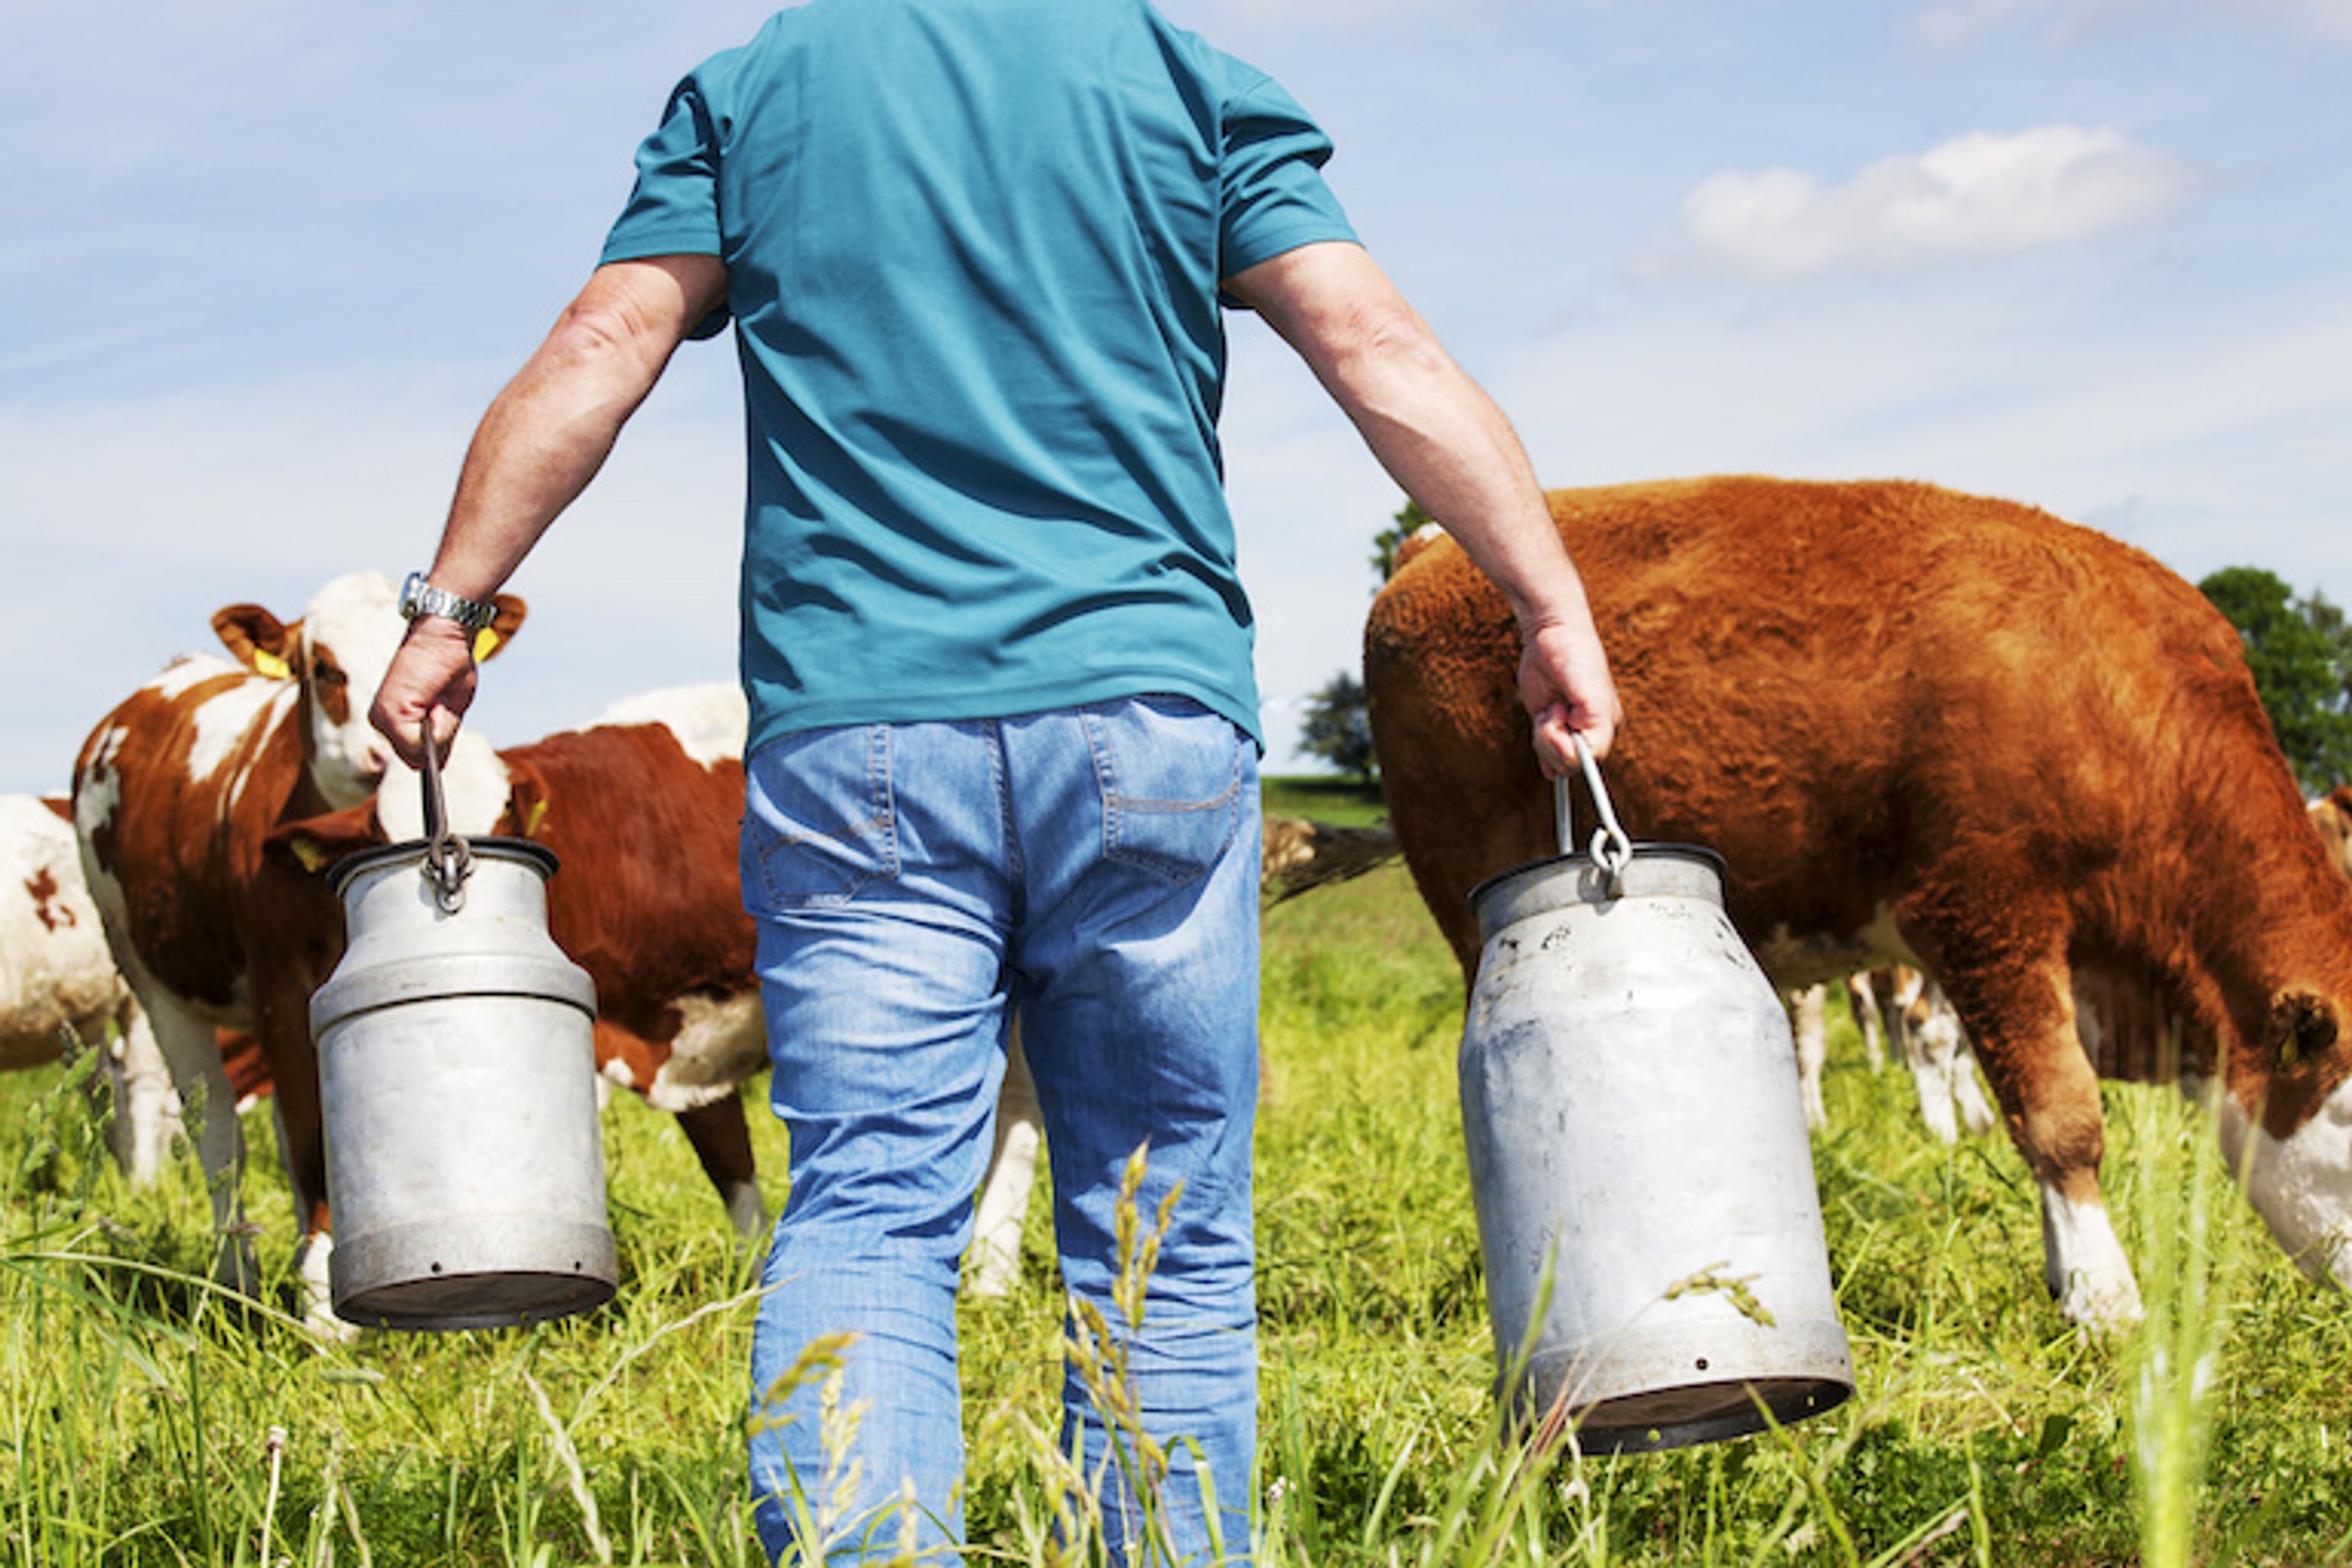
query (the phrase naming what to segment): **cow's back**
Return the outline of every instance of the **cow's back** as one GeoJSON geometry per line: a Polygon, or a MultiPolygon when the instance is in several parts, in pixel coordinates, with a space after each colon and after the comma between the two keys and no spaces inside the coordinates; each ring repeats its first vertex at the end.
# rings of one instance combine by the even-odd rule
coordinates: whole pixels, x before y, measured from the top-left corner
{"type": "MultiPolygon", "coordinates": [[[[2247,743],[2276,754],[2229,626],[2189,587],[2140,552],[2026,507],[1902,482],[1827,483],[1725,478],[1554,492],[1552,510],[1585,581],[1630,718],[1607,772],[1622,816],[1640,838],[1707,842],[1727,858],[1733,916],[1759,944],[1780,931],[1856,936],[1884,918],[1898,867],[1931,864],[1954,838],[2011,834],[2039,862],[2090,873],[2135,831],[2172,829],[2242,772],[2247,743]],[[2069,736],[2133,728],[2127,747],[2070,746],[2069,736]]],[[[1516,692],[1517,638],[1502,597],[1451,544],[1420,553],[1380,595],[1367,629],[1366,665],[1383,773],[1408,860],[1466,966],[1476,950],[1465,896],[1475,882],[1541,848],[1549,832],[1549,793],[1537,774],[1516,692]],[[1465,822],[1467,801],[1517,803],[1465,822]]]]}

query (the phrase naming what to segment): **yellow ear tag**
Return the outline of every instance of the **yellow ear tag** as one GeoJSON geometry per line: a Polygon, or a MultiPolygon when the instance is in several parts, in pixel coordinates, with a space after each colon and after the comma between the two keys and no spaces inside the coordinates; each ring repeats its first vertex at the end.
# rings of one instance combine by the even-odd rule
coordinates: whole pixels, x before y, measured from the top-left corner
{"type": "Polygon", "coordinates": [[[291,668],[287,660],[276,654],[256,648],[253,658],[253,666],[258,673],[274,679],[289,679],[292,675],[291,668]]]}
{"type": "Polygon", "coordinates": [[[527,839],[535,837],[540,830],[547,815],[549,804],[545,797],[533,802],[528,812],[521,837],[527,839]]]}
{"type": "Polygon", "coordinates": [[[307,837],[297,837],[289,840],[289,847],[306,872],[316,874],[328,861],[329,858],[325,850],[317,841],[307,837]]]}
{"type": "Polygon", "coordinates": [[[483,627],[478,632],[473,647],[473,657],[478,663],[489,658],[501,640],[499,635],[492,627],[483,627]]]}

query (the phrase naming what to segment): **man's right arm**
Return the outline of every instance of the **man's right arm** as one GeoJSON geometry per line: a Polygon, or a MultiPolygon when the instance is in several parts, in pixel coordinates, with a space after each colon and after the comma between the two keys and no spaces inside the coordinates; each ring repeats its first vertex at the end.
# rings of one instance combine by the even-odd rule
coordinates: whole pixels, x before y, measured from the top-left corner
{"type": "Polygon", "coordinates": [[[1558,776],[1575,768],[1568,731],[1580,733],[1597,755],[1605,755],[1623,717],[1580,580],[1563,547],[1526,452],[1500,410],[1444,349],[1433,333],[1361,247],[1348,242],[1305,245],[1248,268],[1224,282],[1225,290],[1257,311],[1304,358],[1393,479],[1456,539],[1504,592],[1527,645],[1520,669],[1521,695],[1537,724],[1538,751],[1547,772],[1558,776]]]}
{"type": "MultiPolygon", "coordinates": [[[[679,342],[724,299],[726,270],[716,257],[678,254],[599,267],[539,348],[486,412],[467,454],[441,542],[426,578],[434,586],[468,599],[486,602],[600,468],[623,426],[655,385],[679,342]]],[[[414,622],[373,704],[371,721],[413,766],[420,761],[420,726],[436,708],[450,716],[436,725],[436,739],[446,743],[474,693],[472,636],[454,621],[426,616],[414,622]]]]}

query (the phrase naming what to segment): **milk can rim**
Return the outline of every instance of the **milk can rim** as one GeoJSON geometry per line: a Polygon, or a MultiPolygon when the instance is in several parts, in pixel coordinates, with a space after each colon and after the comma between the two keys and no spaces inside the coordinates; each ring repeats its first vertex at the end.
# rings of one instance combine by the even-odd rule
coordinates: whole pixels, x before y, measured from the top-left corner
{"type": "MultiPolygon", "coordinates": [[[[1493,891],[1512,881],[1549,869],[1592,866],[1594,862],[1590,853],[1580,852],[1559,855],[1525,863],[1483,879],[1471,889],[1466,899],[1475,913],[1493,891]]],[[[1636,842],[1632,848],[1635,859],[1677,858],[1697,860],[1710,865],[1720,879],[1727,879],[1727,862],[1720,853],[1707,846],[1668,842],[1636,842]]]]}
{"type": "MultiPolygon", "coordinates": [[[[327,872],[330,888],[339,898],[358,876],[383,865],[422,861],[430,847],[428,840],[416,839],[358,851],[337,860],[327,872]]],[[[553,849],[534,841],[505,836],[481,836],[464,840],[474,856],[526,861],[537,867],[543,879],[554,876],[561,863],[553,849]]]]}

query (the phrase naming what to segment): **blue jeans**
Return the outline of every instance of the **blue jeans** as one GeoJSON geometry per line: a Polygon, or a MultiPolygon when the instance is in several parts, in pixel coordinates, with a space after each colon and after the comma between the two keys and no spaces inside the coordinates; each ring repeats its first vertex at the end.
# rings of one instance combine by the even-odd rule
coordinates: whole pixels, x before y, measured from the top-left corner
{"type": "MultiPolygon", "coordinates": [[[[760,1534],[772,1557],[798,1543],[803,1563],[896,1548],[903,1527],[950,1563],[961,1531],[961,1427],[954,1313],[956,1288],[992,1139],[1008,1023],[1017,1008],[1045,1127],[1062,1277],[1074,1301],[1092,1303],[1125,1338],[1114,1299],[1120,1176],[1139,1145],[1150,1152],[1136,1209],[1148,1236],[1165,1194],[1182,1184],[1126,1364],[1142,1428],[1169,1453],[1164,1509],[1179,1559],[1205,1560],[1209,1540],[1194,1456],[1210,1470],[1227,1557],[1245,1558],[1256,1423],[1251,1150],[1256,1088],[1259,810],[1255,745],[1226,720],[1181,698],[1145,698],[999,720],[853,726],[784,736],[750,759],[742,859],[745,901],[756,919],[777,1113],[790,1128],[793,1185],[775,1233],[753,1344],[751,1470],[760,1534]],[[817,1376],[785,1393],[777,1385],[819,1336],[848,1331],[839,1408],[863,1407],[854,1440],[825,1441],[817,1376]],[[860,1467],[845,1508],[831,1506],[847,1459],[860,1467]],[[797,1539],[823,1509],[823,1549],[797,1539]],[[904,1494],[916,1501],[912,1524],[890,1511],[904,1494]]],[[[1065,1365],[1063,1438],[1097,1479],[1114,1441],[1076,1367],[1065,1365]]],[[[1115,1463],[1098,1488],[1115,1554],[1134,1525],[1133,1494],[1115,1463]]]]}

